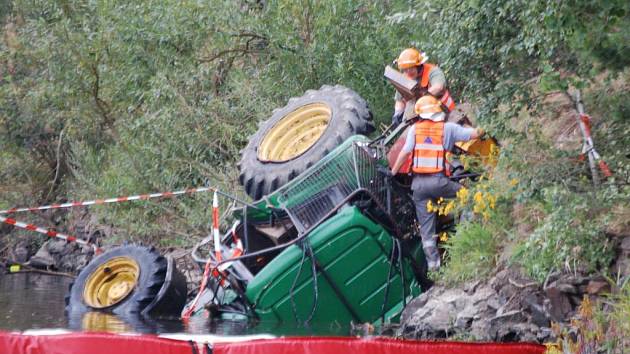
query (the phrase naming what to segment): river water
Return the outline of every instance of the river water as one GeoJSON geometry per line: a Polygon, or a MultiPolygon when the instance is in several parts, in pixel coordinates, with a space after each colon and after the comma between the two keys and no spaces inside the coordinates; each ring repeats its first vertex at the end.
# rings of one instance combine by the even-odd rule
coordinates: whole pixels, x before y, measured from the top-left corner
{"type": "Polygon", "coordinates": [[[164,333],[212,334],[223,335],[264,334],[281,335],[350,335],[349,325],[332,324],[314,324],[308,328],[273,324],[258,323],[254,326],[243,322],[221,321],[211,321],[207,319],[197,318],[185,323],[178,319],[150,319],[138,317],[128,318],[121,318],[113,315],[95,312],[86,314],[75,318],[68,318],[64,311],[66,294],[73,279],[68,277],[35,273],[0,274],[0,331],[23,331],[31,329],[67,329],[75,331],[104,331],[109,332],[164,333]]]}

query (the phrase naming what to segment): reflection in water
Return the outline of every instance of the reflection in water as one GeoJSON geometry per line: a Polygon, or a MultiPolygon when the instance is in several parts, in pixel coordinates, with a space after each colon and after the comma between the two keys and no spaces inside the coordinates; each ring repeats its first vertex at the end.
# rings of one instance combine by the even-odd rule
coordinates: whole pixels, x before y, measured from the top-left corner
{"type": "Polygon", "coordinates": [[[97,311],[74,314],[68,318],[68,328],[77,331],[94,331],[103,332],[126,333],[132,332],[141,333],[165,333],[182,332],[186,331],[184,326],[179,319],[161,319],[148,318],[138,314],[122,316],[97,311]]]}
{"type": "Polygon", "coordinates": [[[64,315],[65,293],[73,279],[62,276],[55,276],[33,273],[21,273],[17,274],[0,274],[0,329],[11,330],[23,330],[39,328],[67,328],[67,320],[64,315]]]}
{"type": "Polygon", "coordinates": [[[68,318],[64,312],[65,296],[72,279],[66,277],[29,273],[0,275],[0,330],[22,330],[42,328],[65,328],[77,331],[157,333],[177,333],[229,335],[237,335],[267,333],[277,335],[346,335],[350,333],[349,324],[330,323],[322,324],[313,324],[307,327],[300,327],[276,323],[249,323],[245,321],[212,320],[201,317],[195,317],[183,323],[179,318],[147,318],[140,315],[123,317],[101,312],[89,312],[76,314],[68,318]]]}
{"type": "Polygon", "coordinates": [[[80,330],[81,329],[88,331],[109,332],[135,332],[132,326],[126,323],[121,319],[113,315],[99,312],[87,312],[82,318],[80,330]]]}

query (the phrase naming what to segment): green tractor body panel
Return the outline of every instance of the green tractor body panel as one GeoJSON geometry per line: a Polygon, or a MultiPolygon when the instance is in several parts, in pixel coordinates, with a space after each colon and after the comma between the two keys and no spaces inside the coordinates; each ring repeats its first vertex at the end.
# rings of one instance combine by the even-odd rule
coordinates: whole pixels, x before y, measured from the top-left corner
{"type": "MultiPolygon", "coordinates": [[[[407,299],[420,293],[420,289],[415,280],[408,260],[403,257],[402,262],[404,290],[398,265],[390,266],[391,251],[395,244],[392,237],[385,229],[362,214],[359,209],[353,206],[345,206],[335,215],[324,222],[311,231],[306,241],[310,243],[317,263],[317,301],[312,322],[321,323],[375,322],[380,319],[384,308],[385,321],[395,320],[407,299]],[[383,306],[387,292],[387,303],[383,306]],[[388,287],[388,275],[391,271],[388,287]],[[407,298],[403,300],[403,292],[407,298]]],[[[301,321],[306,320],[311,313],[315,297],[315,288],[310,257],[303,258],[304,253],[300,247],[294,245],[284,250],[253,278],[247,286],[246,297],[254,305],[255,312],[261,321],[295,323],[297,317],[301,321]]]]}

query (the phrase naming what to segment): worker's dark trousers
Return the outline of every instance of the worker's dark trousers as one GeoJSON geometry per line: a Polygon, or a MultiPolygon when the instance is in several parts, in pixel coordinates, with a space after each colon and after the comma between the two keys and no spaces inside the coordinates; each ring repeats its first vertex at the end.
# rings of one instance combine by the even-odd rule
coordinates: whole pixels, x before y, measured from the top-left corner
{"type": "Polygon", "coordinates": [[[427,202],[431,200],[434,205],[440,197],[445,198],[454,198],[462,185],[452,181],[447,177],[441,174],[434,174],[432,175],[416,175],[413,180],[412,187],[417,219],[420,226],[420,231],[423,249],[428,263],[429,270],[437,270],[440,266],[440,256],[437,247],[436,223],[437,217],[436,212],[429,212],[427,209],[427,202]]]}

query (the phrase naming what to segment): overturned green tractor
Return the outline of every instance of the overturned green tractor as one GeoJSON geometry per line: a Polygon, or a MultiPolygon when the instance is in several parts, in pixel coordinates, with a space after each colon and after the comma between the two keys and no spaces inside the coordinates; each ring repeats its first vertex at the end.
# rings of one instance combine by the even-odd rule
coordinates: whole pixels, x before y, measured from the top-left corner
{"type": "MultiPolygon", "coordinates": [[[[415,213],[406,176],[389,177],[380,171],[388,166],[387,155],[394,143],[414,121],[408,121],[372,140],[364,136],[374,130],[371,114],[365,101],[353,91],[341,86],[324,86],[319,90],[310,90],[302,97],[292,99],[263,123],[242,152],[240,181],[249,195],[257,201],[233,211],[234,227],[221,238],[219,248],[223,259],[217,259],[213,240],[209,237],[193,251],[193,257],[203,266],[210,265],[211,269],[198,296],[184,308],[182,313],[193,316],[208,315],[217,318],[282,322],[287,324],[320,323],[374,323],[395,321],[408,301],[431,285],[427,278],[426,264],[415,222],[415,213]],[[229,258],[242,243],[242,254],[229,258]],[[200,254],[203,248],[211,251],[200,254]]],[[[105,310],[116,313],[117,308],[132,307],[134,311],[145,314],[157,308],[165,294],[181,293],[182,288],[177,271],[165,266],[163,276],[143,267],[144,262],[133,262],[134,255],[128,252],[121,257],[105,257],[113,250],[94,260],[80,275],[71,290],[68,310],[105,310]],[[107,285],[112,273],[118,274],[118,284],[107,285]],[[169,282],[168,286],[143,279],[148,276],[152,281],[159,278],[169,282]]],[[[462,147],[461,153],[484,153],[489,142],[478,141],[462,147]]],[[[166,309],[179,315],[183,305],[180,298],[175,309],[166,309]]],[[[458,170],[455,175],[466,175],[466,171],[458,170]]],[[[445,220],[443,228],[452,226],[445,220]]]]}

